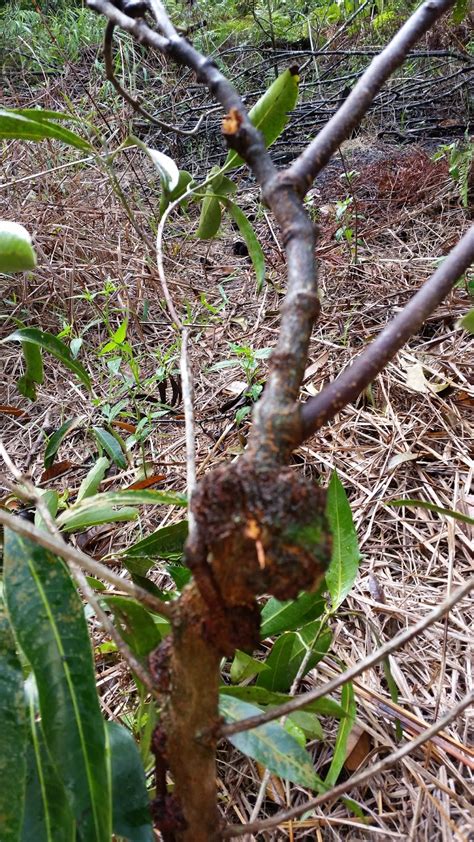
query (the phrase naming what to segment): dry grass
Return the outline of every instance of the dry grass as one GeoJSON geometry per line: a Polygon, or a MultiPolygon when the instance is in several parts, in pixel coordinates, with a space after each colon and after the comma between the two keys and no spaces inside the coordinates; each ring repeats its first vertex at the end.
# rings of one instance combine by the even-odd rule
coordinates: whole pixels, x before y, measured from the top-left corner
{"type": "MultiPolygon", "coordinates": [[[[357,661],[438,603],[467,576],[472,564],[472,528],[425,510],[392,508],[387,503],[400,497],[414,497],[472,514],[473,434],[472,347],[455,322],[470,304],[465,285],[461,283],[356,406],[349,407],[296,453],[295,468],[325,485],[335,467],[348,492],[363,554],[359,578],[335,622],[333,651],[301,684],[308,689],[357,661]]],[[[3,385],[0,403],[27,412],[22,418],[3,413],[2,438],[12,458],[40,485],[45,434],[73,415],[85,416],[86,424],[101,423],[100,404],[115,402],[122,394],[96,350],[108,339],[107,322],[113,328],[128,314],[130,339],[143,379],[152,375],[176,339],[164,306],[153,257],[128,220],[105,174],[96,163],[70,164],[76,158],[47,143],[37,146],[8,143],[3,150],[0,216],[18,220],[33,232],[40,264],[33,277],[1,281],[4,306],[3,336],[14,328],[15,319],[56,333],[69,323],[75,335],[84,335],[81,358],[94,379],[95,401],[57,364],[46,363],[46,382],[32,405],[18,395],[15,383],[23,367],[16,345],[2,345],[3,385]]],[[[348,164],[359,171],[355,186],[361,241],[357,265],[351,265],[347,246],[336,242],[335,202],[345,195],[337,172],[321,180],[314,193],[315,208],[320,207],[320,281],[323,314],[313,336],[303,397],[320,390],[361,350],[431,273],[437,259],[448,252],[468,224],[442,162],[434,166],[421,148],[399,151],[373,144],[366,138],[344,148],[348,164]]],[[[219,410],[244,378],[240,366],[210,372],[211,365],[229,357],[229,341],[259,349],[275,344],[285,283],[283,254],[272,221],[259,210],[255,191],[243,183],[239,196],[243,208],[255,215],[255,227],[266,251],[268,282],[258,297],[249,259],[233,254],[238,235],[228,226],[220,239],[207,244],[195,240],[196,214],[172,216],[165,239],[167,279],[177,307],[188,303],[193,315],[192,363],[195,381],[198,474],[239,455],[245,442],[245,425],[237,430],[232,412],[225,415],[219,410]]],[[[468,712],[449,727],[449,739],[434,742],[351,797],[363,804],[371,824],[361,827],[341,802],[260,838],[329,840],[406,839],[412,842],[468,840],[474,831],[470,802],[474,756],[470,744],[472,721],[468,712]]],[[[360,730],[365,736],[360,758],[362,765],[396,746],[395,721],[398,717],[406,739],[434,721],[473,687],[470,655],[472,607],[467,600],[391,659],[391,670],[399,691],[398,706],[391,703],[383,668],[373,669],[355,684],[360,730]]],[[[248,821],[260,783],[255,765],[226,746],[220,753],[220,804],[228,821],[248,821]]],[[[180,415],[154,420],[153,435],[145,442],[146,457],[165,478],[160,487],[185,488],[184,426],[180,415]]],[[[135,151],[120,163],[119,177],[140,226],[149,231],[158,199],[151,168],[135,151]]],[[[98,681],[104,710],[112,718],[123,718],[136,708],[136,692],[122,665],[109,656],[98,656],[98,681]]],[[[100,558],[181,515],[170,510],[143,514],[139,523],[88,534],[87,551],[100,558]]],[[[95,455],[95,445],[83,428],[65,441],[58,456],[73,463],[66,474],[46,483],[73,495],[95,455]]],[[[323,773],[331,757],[334,733],[327,721],[327,742],[313,746],[316,770],[323,773]]],[[[294,786],[277,788],[279,805],[299,804],[308,794],[294,786]]],[[[118,488],[131,484],[141,463],[137,447],[129,470],[111,478],[118,488]]],[[[128,420],[134,423],[150,404],[129,394],[128,420]]],[[[277,808],[269,796],[260,815],[270,815],[277,808]]],[[[168,577],[157,565],[154,577],[164,585],[168,577]]],[[[54,108],[53,94],[40,104],[54,108]]]]}

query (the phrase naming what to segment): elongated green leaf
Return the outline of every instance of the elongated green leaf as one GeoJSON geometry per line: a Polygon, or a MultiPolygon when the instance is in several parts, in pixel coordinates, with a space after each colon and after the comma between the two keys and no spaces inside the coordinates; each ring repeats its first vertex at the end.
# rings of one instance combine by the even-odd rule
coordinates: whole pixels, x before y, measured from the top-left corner
{"type": "Polygon", "coordinates": [[[175,201],[183,195],[193,180],[192,175],[186,171],[179,171],[179,177],[177,186],[171,191],[164,188],[161,196],[160,203],[159,213],[161,217],[171,202],[175,201]]]}
{"type": "Polygon", "coordinates": [[[53,463],[59,448],[62,442],[68,433],[82,422],[82,417],[75,417],[63,423],[60,428],[53,433],[49,439],[45,450],[44,463],[45,468],[49,468],[53,463]]]}
{"type": "Polygon", "coordinates": [[[351,589],[357,575],[360,558],[356,531],[354,525],[350,508],[345,491],[340,481],[336,471],[333,471],[328,489],[326,512],[332,535],[333,542],[331,563],[326,573],[326,583],[331,596],[333,611],[341,604],[351,589]]]}
{"type": "Polygon", "coordinates": [[[57,525],[67,532],[79,531],[94,526],[108,523],[132,521],[138,519],[138,511],[132,507],[124,507],[117,509],[110,505],[104,502],[93,509],[89,508],[83,510],[72,508],[62,513],[57,520],[57,525]]]}
{"type": "MultiPolygon", "coordinates": [[[[273,722],[265,724],[254,729],[233,735],[229,738],[231,743],[244,754],[254,759],[279,777],[304,786],[319,789],[321,782],[315,772],[309,754],[278,724],[273,722]]],[[[260,713],[260,709],[232,696],[221,694],[220,699],[220,711],[227,722],[237,722],[260,713]]]]}
{"type": "Polygon", "coordinates": [[[0,220],[0,273],[10,273],[21,272],[34,269],[36,265],[36,255],[32,246],[32,242],[30,234],[23,226],[16,222],[5,220],[0,220]]]}
{"type": "Polygon", "coordinates": [[[101,427],[94,426],[92,429],[99,446],[104,450],[117,467],[125,470],[127,467],[127,461],[120,445],[116,438],[108,431],[101,427]]]}
{"type": "Polygon", "coordinates": [[[459,326],[463,328],[471,334],[474,334],[474,309],[470,309],[459,321],[459,326]]]}
{"type": "Polygon", "coordinates": [[[308,651],[312,652],[306,664],[304,675],[313,668],[324,656],[327,652],[331,641],[331,633],[327,628],[321,629],[321,621],[315,620],[297,632],[284,633],[278,638],[265,662],[269,668],[268,672],[261,673],[257,679],[257,685],[272,691],[284,692],[289,690],[308,651]]]}
{"type": "Polygon", "coordinates": [[[132,734],[124,727],[116,723],[107,722],[107,732],[110,745],[112,777],[113,829],[115,834],[124,837],[130,842],[153,842],[154,836],[151,821],[145,774],[139,751],[132,734]]]}
{"type": "Polygon", "coordinates": [[[15,331],[3,340],[2,339],[0,344],[12,341],[23,343],[29,342],[52,354],[71,371],[75,374],[80,381],[89,389],[91,388],[90,378],[81,363],[80,363],[72,357],[70,350],[67,346],[53,335],[39,330],[35,328],[22,328],[15,331]]]}
{"type": "MultiPolygon", "coordinates": [[[[221,687],[221,692],[228,696],[232,696],[245,702],[265,707],[269,705],[273,707],[276,705],[281,705],[293,698],[285,693],[277,693],[255,685],[248,687],[230,687],[227,685],[221,687]]],[[[312,713],[316,713],[322,716],[332,716],[338,719],[346,715],[339,704],[331,699],[323,697],[307,704],[302,710],[312,713]]]]}
{"type": "Polygon", "coordinates": [[[90,143],[77,134],[43,117],[37,112],[37,117],[33,109],[27,116],[14,110],[0,109],[0,138],[39,141],[49,138],[58,140],[67,145],[86,151],[91,151],[93,148],[90,143]]]}
{"type": "Polygon", "coordinates": [[[214,195],[214,191],[208,187],[208,193],[205,197],[202,204],[199,226],[196,233],[197,237],[204,240],[210,239],[216,235],[220,227],[222,215],[221,212],[221,205],[219,199],[214,195]]]}
{"type": "MultiPolygon", "coordinates": [[[[56,517],[59,503],[59,494],[53,489],[46,490],[41,490],[40,494],[43,505],[44,505],[53,519],[56,517]]],[[[35,510],[34,525],[41,529],[47,529],[47,528],[42,515],[38,508],[35,510]]]]}
{"type": "Polygon", "coordinates": [[[233,662],[231,666],[230,673],[231,683],[236,684],[243,680],[254,676],[268,669],[268,665],[254,658],[242,651],[237,649],[234,656],[233,662]]]}
{"type": "Polygon", "coordinates": [[[81,483],[75,503],[79,503],[84,499],[97,494],[101,482],[110,464],[108,459],[105,457],[99,457],[95,463],[81,483]]]}
{"type": "Polygon", "coordinates": [[[111,833],[111,801],[104,725],[97,696],[91,648],[82,604],[63,562],[39,546],[5,528],[5,545],[4,562],[6,602],[17,639],[32,668],[37,684],[43,733],[53,762],[66,789],[81,837],[89,842],[109,842],[111,833]]]}
{"type": "Polygon", "coordinates": [[[247,246],[249,254],[253,264],[257,280],[257,292],[260,292],[263,286],[265,278],[265,262],[263,250],[256,236],[254,229],[246,216],[240,208],[233,202],[227,201],[226,204],[247,246]]]}
{"type": "Polygon", "coordinates": [[[356,715],[356,707],[352,683],[348,682],[343,687],[341,693],[341,705],[346,715],[340,722],[336,739],[334,753],[328,773],[325,780],[325,784],[331,787],[335,785],[340,773],[346,758],[347,741],[354,724],[356,715]]]}
{"type": "Polygon", "coordinates": [[[76,836],[75,821],[68,802],[65,788],[51,759],[44,738],[40,722],[36,719],[34,706],[31,700],[30,705],[30,737],[27,755],[27,785],[21,842],[30,842],[34,840],[41,842],[75,842],[76,836]]]}
{"type": "Polygon", "coordinates": [[[65,112],[58,112],[46,109],[28,108],[25,109],[19,108],[8,109],[7,110],[25,117],[37,121],[48,121],[52,120],[76,122],[80,123],[84,122],[80,118],[65,112]]]}
{"type": "MultiPolygon", "coordinates": [[[[292,697],[284,693],[270,691],[262,687],[256,686],[247,686],[231,687],[226,685],[221,687],[221,692],[225,694],[259,706],[274,706],[282,704],[290,700],[292,697]]],[[[343,710],[339,704],[330,698],[325,697],[308,703],[302,710],[321,715],[339,718],[345,715],[343,710]]]]}
{"type": "Polygon", "coordinates": [[[260,633],[262,638],[270,637],[284,631],[288,631],[296,629],[308,622],[320,616],[324,612],[325,603],[321,589],[313,593],[303,593],[294,601],[282,602],[274,598],[269,599],[263,608],[261,614],[261,628],[260,633]]]}
{"type": "Polygon", "coordinates": [[[188,523],[186,519],[177,523],[162,527],[146,538],[128,547],[124,553],[127,558],[138,558],[153,559],[158,558],[173,561],[180,561],[183,555],[184,546],[188,533],[188,523]]]}
{"type": "MultiPolygon", "coordinates": [[[[281,134],[289,119],[289,112],[295,107],[298,95],[298,89],[299,77],[295,68],[291,68],[284,71],[271,85],[249,112],[250,119],[254,126],[262,132],[265,140],[265,144],[268,148],[281,134]]],[[[243,161],[235,151],[230,151],[224,165],[225,172],[242,165],[243,161]]]]}
{"type": "Polygon", "coordinates": [[[290,714],[289,719],[302,730],[308,739],[324,739],[324,733],[320,721],[316,715],[307,711],[295,711],[294,713],[290,714]]]}
{"type": "Polygon", "coordinates": [[[21,826],[25,795],[26,771],[26,744],[27,734],[26,725],[27,719],[22,670],[15,648],[15,643],[3,601],[0,598],[0,781],[0,825],[2,842],[18,842],[21,826]]]}
{"type": "Polygon", "coordinates": [[[102,600],[113,613],[118,630],[121,636],[139,657],[144,657],[157,646],[161,639],[161,635],[151,615],[141,604],[130,598],[119,596],[109,596],[102,600]]]}
{"type": "Polygon", "coordinates": [[[36,400],[36,385],[42,385],[44,378],[42,352],[39,347],[27,342],[21,342],[25,365],[25,373],[17,380],[17,387],[20,393],[31,400],[36,400]]]}
{"type": "Polygon", "coordinates": [[[397,499],[399,500],[389,501],[387,505],[398,507],[402,506],[423,508],[441,514],[469,524],[474,524],[474,518],[470,516],[455,510],[447,509],[425,501],[414,499],[397,499]]]}

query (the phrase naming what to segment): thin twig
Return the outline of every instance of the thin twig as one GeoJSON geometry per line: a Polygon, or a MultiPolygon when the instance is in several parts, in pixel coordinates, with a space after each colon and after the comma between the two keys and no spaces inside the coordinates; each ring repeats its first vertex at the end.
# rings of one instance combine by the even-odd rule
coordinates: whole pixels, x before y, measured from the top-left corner
{"type": "Polygon", "coordinates": [[[307,692],[281,705],[261,714],[233,723],[224,724],[220,730],[220,736],[226,737],[236,733],[254,728],[260,725],[278,718],[285,714],[304,708],[307,704],[332,693],[341,686],[382,661],[389,655],[403,646],[442,617],[449,611],[474,588],[474,575],[462,586],[452,593],[439,605],[415,624],[397,635],[362,661],[322,686],[307,692]]]}
{"type": "Polygon", "coordinates": [[[256,833],[279,825],[313,809],[328,801],[334,800],[346,793],[366,783],[376,775],[393,765],[428,741],[455,719],[474,701],[474,691],[471,691],[453,708],[443,717],[418,736],[372,766],[330,790],[291,809],[282,812],[268,819],[241,826],[229,826],[224,829],[222,836],[226,838],[232,838],[250,833],[256,833]]]}

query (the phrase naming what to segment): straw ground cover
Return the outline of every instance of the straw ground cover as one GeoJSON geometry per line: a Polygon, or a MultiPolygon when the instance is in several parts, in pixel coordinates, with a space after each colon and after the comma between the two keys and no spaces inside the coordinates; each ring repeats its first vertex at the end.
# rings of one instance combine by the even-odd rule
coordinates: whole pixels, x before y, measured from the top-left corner
{"type": "MultiPolygon", "coordinates": [[[[467,578],[473,549],[470,526],[419,508],[393,508],[390,501],[413,497],[468,514],[472,505],[472,389],[470,385],[469,336],[455,325],[469,305],[469,278],[464,280],[359,402],[297,451],[293,467],[325,485],[334,466],[348,491],[363,557],[359,577],[335,624],[333,653],[303,680],[305,690],[357,662],[439,602],[467,578]]],[[[100,423],[108,406],[124,399],[122,422],[135,427],[151,406],[144,393],[156,398],[156,385],[144,382],[161,367],[168,394],[177,366],[176,338],[164,307],[153,256],[130,222],[107,177],[91,162],[73,166],[53,145],[34,146],[8,144],[4,151],[1,215],[21,221],[34,235],[40,264],[33,278],[1,283],[6,313],[1,332],[10,332],[15,320],[82,339],[81,358],[95,381],[95,401],[88,400],[63,369],[47,364],[45,385],[31,406],[15,391],[21,363],[14,346],[2,346],[4,377],[2,438],[12,460],[38,484],[75,494],[93,455],[94,446],[81,428],[65,440],[59,454],[65,473],[43,480],[44,435],[72,416],[84,416],[89,425],[100,423]],[[128,313],[128,337],[144,388],[125,390],[98,351],[128,313]]],[[[348,143],[342,151],[348,169],[358,170],[351,187],[357,205],[359,246],[356,264],[346,239],[338,240],[338,204],[348,196],[343,178],[325,179],[311,197],[321,230],[319,249],[323,316],[314,332],[303,394],[314,394],[339,371],[386,322],[432,272],[437,258],[448,252],[469,223],[443,162],[433,165],[423,149],[398,150],[377,145],[368,138],[369,163],[365,165],[360,143],[348,143]]],[[[222,405],[245,386],[245,373],[229,343],[259,351],[272,346],[277,331],[284,276],[281,245],[269,218],[258,209],[256,192],[245,182],[241,192],[266,251],[269,278],[260,297],[256,295],[253,271],[234,229],[210,245],[194,240],[195,217],[172,216],[165,240],[167,281],[176,303],[189,303],[195,329],[190,351],[195,383],[198,473],[238,455],[244,446],[248,420],[236,424],[234,409],[222,413],[222,405]]],[[[361,829],[340,803],[308,819],[298,819],[275,832],[293,838],[353,838],[468,839],[472,829],[469,796],[474,760],[469,746],[469,713],[465,713],[425,749],[351,794],[371,815],[371,825],[361,829]]],[[[391,675],[398,688],[398,701],[391,701],[383,667],[373,669],[354,684],[357,702],[356,758],[346,774],[397,746],[396,720],[406,737],[414,736],[459,701],[473,685],[469,663],[470,607],[468,599],[391,658],[391,675]]],[[[151,431],[130,467],[106,479],[109,488],[132,484],[145,458],[162,477],[160,488],[185,489],[184,427],[179,405],[174,413],[151,420],[151,431]]],[[[229,822],[250,820],[262,772],[227,747],[220,752],[220,805],[229,822]]],[[[95,627],[97,673],[102,705],[110,717],[132,721],[138,705],[134,686],[103,644],[106,636],[95,627]]],[[[147,166],[134,150],[118,170],[119,183],[131,202],[136,223],[147,231],[159,196],[149,186],[147,166]]],[[[88,551],[117,565],[117,551],[138,538],[136,525],[92,531],[77,540],[88,551]]],[[[270,781],[262,813],[295,803],[306,794],[270,781]]],[[[315,753],[316,771],[323,772],[330,760],[334,736],[329,732],[315,753]]],[[[161,524],[143,513],[138,528],[146,535],[161,524]]],[[[46,87],[42,106],[55,107],[59,90],[46,87]]],[[[258,379],[265,379],[265,357],[260,353],[258,379]]],[[[168,512],[162,523],[180,519],[180,512],[168,512]]],[[[154,580],[167,586],[158,564],[154,580]]]]}

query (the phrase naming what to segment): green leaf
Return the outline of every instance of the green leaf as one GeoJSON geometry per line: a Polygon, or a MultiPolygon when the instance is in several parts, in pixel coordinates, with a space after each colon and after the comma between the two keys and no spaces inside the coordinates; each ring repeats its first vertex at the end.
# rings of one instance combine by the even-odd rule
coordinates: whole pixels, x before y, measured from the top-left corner
{"type": "Polygon", "coordinates": [[[97,696],[91,647],[82,603],[63,562],[41,547],[5,528],[4,570],[6,602],[17,639],[32,668],[37,684],[43,733],[51,758],[66,789],[81,837],[88,842],[106,842],[111,837],[111,801],[104,725],[97,696]]]}
{"type": "Polygon", "coordinates": [[[282,602],[274,598],[269,599],[263,608],[261,614],[262,623],[260,633],[262,639],[278,634],[283,631],[290,631],[298,628],[321,615],[326,607],[321,588],[313,593],[303,593],[295,600],[282,602]]]}
{"type": "Polygon", "coordinates": [[[28,231],[20,224],[12,221],[0,220],[0,273],[12,273],[33,270],[36,266],[36,255],[32,245],[31,237],[28,231]]]}
{"type": "Polygon", "coordinates": [[[455,510],[447,509],[425,501],[414,499],[397,499],[399,500],[389,501],[387,505],[398,507],[402,506],[423,508],[443,515],[448,516],[465,523],[474,524],[474,518],[470,516],[455,510]]]}
{"type": "Polygon", "coordinates": [[[268,669],[267,664],[252,657],[246,653],[238,649],[237,649],[234,656],[233,662],[231,666],[230,673],[231,683],[236,684],[245,679],[251,678],[257,674],[268,669]]]}
{"type": "MultiPolygon", "coordinates": [[[[230,687],[226,685],[220,688],[223,693],[260,706],[277,706],[291,700],[293,697],[283,693],[271,691],[255,685],[251,686],[246,686],[230,687]]],[[[330,698],[323,697],[308,703],[302,710],[324,716],[328,716],[339,718],[345,715],[343,710],[339,704],[330,698]]]]}
{"type": "Polygon", "coordinates": [[[161,635],[150,613],[139,603],[133,599],[120,596],[104,597],[102,601],[112,612],[119,632],[124,641],[128,644],[138,657],[144,657],[157,646],[161,639],[161,635]]]}
{"type": "Polygon", "coordinates": [[[347,741],[354,724],[356,716],[356,707],[352,682],[347,682],[343,687],[341,693],[341,705],[345,713],[345,717],[340,722],[336,739],[334,753],[328,773],[325,780],[325,784],[330,787],[335,785],[346,759],[347,741]]]}
{"type": "Polygon", "coordinates": [[[27,342],[21,342],[25,365],[25,373],[17,380],[17,387],[21,395],[31,400],[36,400],[36,384],[41,385],[44,379],[42,353],[40,348],[27,342]]]}
{"type": "Polygon", "coordinates": [[[75,503],[78,503],[87,498],[97,494],[101,482],[110,464],[108,459],[105,457],[99,457],[95,463],[81,483],[75,503]]]}
{"type": "Polygon", "coordinates": [[[110,432],[101,427],[93,426],[93,432],[100,447],[103,448],[112,461],[120,468],[126,470],[127,468],[127,461],[118,441],[110,432]]]}
{"type": "Polygon", "coordinates": [[[87,389],[91,390],[91,381],[83,365],[73,358],[69,348],[52,334],[33,328],[22,328],[15,331],[4,339],[0,341],[0,344],[12,341],[23,343],[31,343],[50,353],[76,375],[79,380],[85,385],[87,389]]]}
{"type": "Polygon", "coordinates": [[[461,327],[471,334],[474,334],[474,309],[469,310],[460,320],[458,324],[461,327]]]}
{"type": "Polygon", "coordinates": [[[335,611],[343,601],[351,589],[357,575],[360,558],[357,536],[352,517],[350,506],[344,489],[335,470],[333,471],[328,489],[326,512],[332,535],[333,542],[331,563],[326,573],[326,583],[332,599],[332,607],[335,611]]]}
{"type": "Polygon", "coordinates": [[[44,461],[44,467],[48,468],[52,465],[62,442],[68,433],[82,422],[82,417],[75,417],[68,420],[61,425],[61,427],[50,436],[45,452],[44,461]]]}
{"type": "Polygon", "coordinates": [[[295,721],[289,716],[284,723],[283,727],[303,749],[306,747],[306,737],[305,733],[295,721]]]}
{"type": "MultiPolygon", "coordinates": [[[[53,488],[48,490],[38,490],[43,504],[46,508],[53,519],[56,517],[59,503],[59,495],[53,488]]],[[[47,526],[44,521],[43,517],[38,508],[35,510],[34,525],[40,529],[47,530],[47,526]]]]}
{"type": "MultiPolygon", "coordinates": [[[[289,112],[293,110],[297,102],[299,77],[292,67],[284,71],[272,84],[252,108],[249,113],[250,120],[255,127],[261,131],[264,137],[266,147],[270,146],[281,134],[289,119],[289,112]]],[[[243,161],[235,151],[231,150],[228,155],[224,165],[224,172],[228,171],[242,165],[243,161]]]]}
{"type": "Polygon", "coordinates": [[[257,292],[261,292],[265,278],[265,262],[263,250],[256,236],[254,229],[246,216],[240,208],[233,202],[227,201],[226,204],[247,246],[254,268],[257,280],[257,292]]]}
{"type": "Polygon", "coordinates": [[[290,688],[308,651],[312,651],[306,665],[304,675],[313,668],[326,654],[330,645],[332,637],[330,630],[326,628],[322,629],[320,621],[316,620],[303,627],[299,632],[283,633],[275,642],[265,662],[269,668],[270,672],[265,672],[258,676],[257,685],[272,691],[286,692],[290,688]]]}
{"type": "MultiPolygon", "coordinates": [[[[94,150],[90,143],[77,134],[45,118],[40,111],[30,110],[28,116],[14,109],[0,109],[0,138],[36,141],[40,141],[48,138],[58,140],[67,145],[89,152],[94,150]]],[[[59,114],[54,119],[63,119],[59,114]]]]}
{"type": "Polygon", "coordinates": [[[107,732],[110,745],[112,778],[113,824],[113,830],[114,834],[124,837],[130,842],[153,842],[154,836],[151,821],[145,774],[139,751],[133,736],[125,727],[113,722],[107,722],[107,732]]]}
{"type": "Polygon", "coordinates": [[[188,533],[188,524],[187,519],[179,522],[160,528],[146,538],[132,545],[125,550],[124,555],[127,559],[132,558],[139,558],[152,559],[159,558],[174,562],[182,559],[184,550],[184,546],[188,533]]]}
{"type": "Polygon", "coordinates": [[[457,25],[461,24],[467,16],[469,4],[468,0],[457,0],[454,6],[452,14],[452,18],[453,22],[457,25]]]}
{"type": "Polygon", "coordinates": [[[208,188],[208,192],[203,200],[199,224],[196,234],[197,237],[204,240],[213,238],[218,232],[221,222],[221,207],[219,199],[215,196],[212,188],[208,188]]]}
{"type": "Polygon", "coordinates": [[[21,842],[30,842],[34,840],[41,842],[75,842],[76,836],[75,821],[68,802],[65,788],[51,759],[44,738],[40,722],[36,718],[32,699],[30,705],[30,737],[27,754],[27,784],[21,842]]]}
{"type": "Polygon", "coordinates": [[[313,739],[324,740],[324,733],[320,722],[316,715],[307,711],[296,711],[289,715],[289,720],[293,721],[304,733],[307,738],[313,740],[313,739]]]}
{"type": "Polygon", "coordinates": [[[14,639],[3,601],[0,600],[0,781],[0,821],[2,842],[17,842],[20,833],[25,796],[26,768],[26,709],[22,670],[16,651],[14,639]]]}
{"type": "MultiPolygon", "coordinates": [[[[229,741],[244,754],[254,759],[263,765],[274,774],[282,778],[305,787],[319,789],[321,783],[313,768],[310,756],[284,729],[279,723],[271,722],[247,731],[230,736],[229,741]]],[[[260,709],[229,695],[220,694],[220,711],[227,722],[239,722],[244,719],[260,714],[260,709]]]]}
{"type": "Polygon", "coordinates": [[[57,526],[67,532],[80,531],[90,527],[108,523],[132,521],[138,519],[138,511],[132,507],[124,507],[117,509],[110,505],[104,502],[94,508],[76,509],[72,507],[61,514],[57,519],[57,526]]]}

